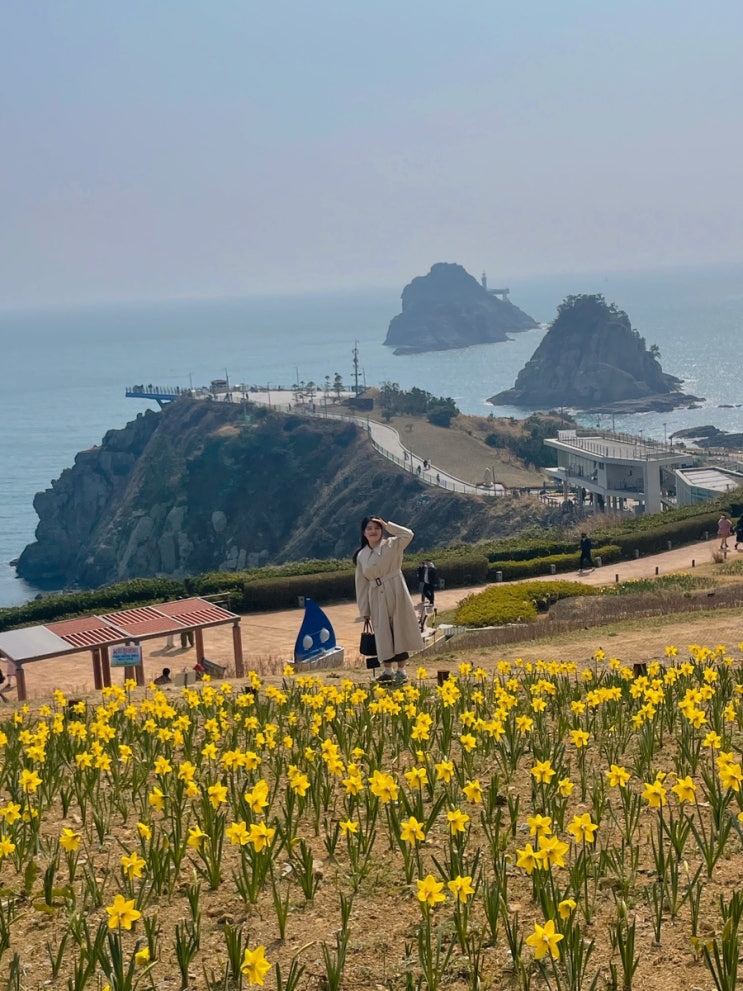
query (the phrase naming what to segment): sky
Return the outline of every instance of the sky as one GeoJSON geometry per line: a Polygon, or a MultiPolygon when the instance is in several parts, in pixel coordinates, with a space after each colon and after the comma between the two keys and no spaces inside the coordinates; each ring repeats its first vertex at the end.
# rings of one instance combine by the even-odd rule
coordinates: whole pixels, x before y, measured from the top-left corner
{"type": "Polygon", "coordinates": [[[315,0],[208,0],[4,0],[0,6],[0,309],[130,300],[202,298],[404,285],[438,261],[458,262],[477,277],[486,269],[491,286],[524,277],[588,271],[627,271],[743,263],[743,131],[741,119],[743,6],[739,0],[560,0],[463,0],[458,4],[436,0],[315,0]]]}

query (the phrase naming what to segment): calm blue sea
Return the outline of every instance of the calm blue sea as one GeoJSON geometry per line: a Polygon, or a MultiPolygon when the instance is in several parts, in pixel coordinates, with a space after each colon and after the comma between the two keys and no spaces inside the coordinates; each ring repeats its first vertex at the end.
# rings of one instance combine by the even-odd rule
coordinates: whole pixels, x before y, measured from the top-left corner
{"type": "MultiPolygon", "coordinates": [[[[509,387],[542,338],[542,329],[521,334],[506,343],[414,356],[396,356],[382,345],[389,321],[400,309],[400,289],[250,299],[136,304],[57,310],[0,312],[0,393],[4,423],[0,435],[0,606],[19,604],[36,593],[17,579],[10,563],[33,538],[37,519],[33,506],[34,493],[49,487],[80,451],[99,443],[107,430],[121,427],[148,404],[123,396],[126,384],[203,385],[228,373],[231,382],[273,387],[311,380],[319,384],[339,372],[347,385],[352,382],[354,345],[358,345],[362,382],[373,386],[389,380],[406,389],[416,385],[436,395],[452,396],[464,412],[487,415],[486,397],[509,387]]],[[[614,418],[616,428],[660,439],[682,427],[712,423],[730,431],[743,431],[738,348],[743,328],[743,268],[726,270],[565,277],[511,282],[511,300],[541,322],[551,321],[561,300],[569,293],[600,292],[626,312],[647,343],[659,345],[663,369],[684,379],[686,391],[705,397],[702,409],[614,418]]],[[[523,416],[526,411],[500,407],[495,414],[523,416]]]]}

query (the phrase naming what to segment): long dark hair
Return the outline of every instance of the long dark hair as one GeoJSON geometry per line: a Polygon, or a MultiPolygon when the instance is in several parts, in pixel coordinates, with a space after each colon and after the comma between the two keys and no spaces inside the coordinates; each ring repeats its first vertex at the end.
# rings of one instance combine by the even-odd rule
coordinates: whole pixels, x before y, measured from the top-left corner
{"type": "Polygon", "coordinates": [[[377,516],[365,516],[361,522],[360,534],[361,536],[361,544],[354,553],[352,559],[354,565],[356,564],[358,555],[364,547],[369,546],[365,533],[366,526],[372,521],[377,521],[383,527],[382,520],[377,516]]]}

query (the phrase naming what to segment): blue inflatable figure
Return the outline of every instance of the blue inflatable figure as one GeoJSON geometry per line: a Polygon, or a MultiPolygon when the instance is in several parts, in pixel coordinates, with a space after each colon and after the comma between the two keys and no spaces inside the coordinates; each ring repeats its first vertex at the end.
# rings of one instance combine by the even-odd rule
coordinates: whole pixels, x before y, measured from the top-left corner
{"type": "Polygon", "coordinates": [[[336,649],[336,640],[334,630],[327,616],[319,606],[309,598],[305,599],[305,613],[295,645],[294,654],[295,663],[306,665],[310,665],[321,656],[336,649]]]}

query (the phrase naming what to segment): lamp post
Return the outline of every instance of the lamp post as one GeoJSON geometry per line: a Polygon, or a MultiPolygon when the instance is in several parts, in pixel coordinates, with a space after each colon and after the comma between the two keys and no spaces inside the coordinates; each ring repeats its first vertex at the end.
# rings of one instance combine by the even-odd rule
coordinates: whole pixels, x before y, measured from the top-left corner
{"type": "Polygon", "coordinates": [[[667,446],[667,423],[665,422],[663,423],[664,429],[664,446],[668,447],[667,446]]]}

